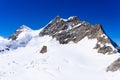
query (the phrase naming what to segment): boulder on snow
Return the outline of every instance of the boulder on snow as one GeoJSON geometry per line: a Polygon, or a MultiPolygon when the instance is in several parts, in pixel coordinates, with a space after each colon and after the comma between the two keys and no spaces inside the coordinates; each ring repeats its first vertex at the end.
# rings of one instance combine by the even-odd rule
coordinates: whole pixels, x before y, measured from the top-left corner
{"type": "Polygon", "coordinates": [[[43,54],[47,52],[47,46],[43,46],[40,52],[41,53],[43,54]]]}
{"type": "Polygon", "coordinates": [[[100,48],[100,44],[96,44],[94,48],[95,49],[99,49],[100,48]]]}

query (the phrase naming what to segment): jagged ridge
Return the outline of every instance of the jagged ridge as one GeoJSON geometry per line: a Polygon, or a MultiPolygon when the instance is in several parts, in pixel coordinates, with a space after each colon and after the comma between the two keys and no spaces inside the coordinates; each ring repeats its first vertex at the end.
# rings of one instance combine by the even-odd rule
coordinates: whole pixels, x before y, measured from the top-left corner
{"type": "Polygon", "coordinates": [[[110,46],[106,45],[108,44],[112,44],[115,48],[118,47],[115,43],[116,42],[114,42],[108,37],[100,24],[91,25],[90,23],[84,21],[80,21],[78,17],[74,16],[67,19],[68,20],[63,19],[58,16],[50,22],[40,33],[39,35],[42,36],[48,35],[51,36],[60,42],[60,44],[66,44],[70,42],[71,41],[75,42],[76,43],[80,41],[82,39],[86,37],[88,37],[88,39],[97,39],[97,42],[95,48],[96,49],[98,50],[98,53],[102,53],[104,54],[109,53],[107,54],[112,54],[116,52],[115,49],[114,49],[110,46]]]}

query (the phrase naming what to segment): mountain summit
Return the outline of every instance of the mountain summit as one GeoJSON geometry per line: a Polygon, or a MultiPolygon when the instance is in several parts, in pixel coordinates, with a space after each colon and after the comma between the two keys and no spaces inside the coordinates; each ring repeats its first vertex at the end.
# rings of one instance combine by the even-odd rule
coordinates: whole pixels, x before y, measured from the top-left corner
{"type": "MultiPolygon", "coordinates": [[[[60,44],[66,44],[70,42],[71,41],[75,43],[79,42],[81,40],[86,37],[89,39],[95,39],[97,40],[96,44],[94,48],[97,49],[98,49],[98,53],[108,54],[112,54],[116,52],[116,49],[114,49],[119,46],[115,45],[117,46],[111,45],[116,43],[112,41],[105,33],[101,25],[99,24],[91,25],[90,23],[83,21],[81,21],[77,18],[79,17],[74,16],[67,19],[68,20],[63,19],[58,16],[50,22],[40,33],[39,35],[42,36],[48,35],[54,37],[52,38],[56,38],[56,40],[58,40],[60,44]],[[111,46],[108,45],[110,44],[111,46]],[[113,48],[114,46],[115,48],[113,48]]],[[[118,49],[117,51],[119,51],[118,49]]]]}
{"type": "Polygon", "coordinates": [[[4,39],[3,37],[0,37],[0,80],[27,80],[25,79],[32,80],[83,80],[116,80],[120,79],[120,57],[119,51],[120,53],[120,48],[105,32],[103,28],[100,24],[91,24],[85,21],[81,21],[77,16],[72,16],[67,19],[63,19],[59,15],[52,20],[44,27],[41,29],[37,30],[33,30],[30,28],[24,25],[20,26],[8,39],[4,39]]]}
{"type": "Polygon", "coordinates": [[[16,40],[19,34],[23,32],[30,31],[31,31],[31,29],[25,25],[21,25],[23,26],[19,26],[21,27],[17,29],[16,32],[11,35],[8,39],[15,40],[16,40]]]}

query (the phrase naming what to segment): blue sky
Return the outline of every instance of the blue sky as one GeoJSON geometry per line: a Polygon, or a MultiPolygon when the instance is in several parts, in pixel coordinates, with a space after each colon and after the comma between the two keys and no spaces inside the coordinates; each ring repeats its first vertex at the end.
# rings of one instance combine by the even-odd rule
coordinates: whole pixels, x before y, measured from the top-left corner
{"type": "Polygon", "coordinates": [[[103,28],[108,35],[116,42],[120,45],[120,4],[120,0],[0,0],[0,35],[6,37],[7,37],[10,35],[20,26],[24,24],[32,28],[33,29],[38,29],[44,26],[52,19],[56,16],[58,15],[64,18],[68,18],[70,16],[77,16],[81,19],[79,20],[84,20],[89,22],[93,24],[99,23],[102,24],[103,28]]]}

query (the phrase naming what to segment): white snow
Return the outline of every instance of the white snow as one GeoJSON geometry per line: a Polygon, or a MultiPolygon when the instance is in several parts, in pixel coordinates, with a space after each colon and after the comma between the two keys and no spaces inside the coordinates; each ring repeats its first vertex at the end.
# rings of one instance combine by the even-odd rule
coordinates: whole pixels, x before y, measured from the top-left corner
{"type": "Polygon", "coordinates": [[[86,37],[76,44],[76,43],[71,42],[68,44],[63,45],[59,43],[56,39],[52,39],[52,38],[48,36],[40,37],[38,36],[40,30],[36,31],[25,32],[25,33],[20,34],[18,41],[18,43],[20,43],[19,40],[25,42],[29,40],[29,42],[24,47],[20,47],[15,50],[8,51],[6,54],[0,54],[0,80],[119,80],[120,78],[120,72],[118,71],[113,73],[105,71],[108,65],[110,64],[119,57],[119,54],[107,55],[99,54],[94,48],[97,41],[96,39],[89,39],[86,37]],[[48,47],[47,53],[41,54],[40,51],[44,44],[45,45],[48,47]]]}
{"type": "Polygon", "coordinates": [[[73,27],[77,27],[81,25],[81,23],[78,24],[73,27]]]}
{"type": "Polygon", "coordinates": [[[6,39],[2,37],[0,37],[0,50],[2,50],[6,47],[6,43],[7,45],[9,41],[6,39]]]}
{"type": "Polygon", "coordinates": [[[77,16],[72,16],[67,19],[70,20],[71,20],[75,17],[77,16]]]}
{"type": "Polygon", "coordinates": [[[20,29],[16,30],[19,31],[28,31],[32,30],[32,29],[25,25],[20,26],[20,29]]]}
{"type": "Polygon", "coordinates": [[[69,21],[67,19],[61,18],[61,20],[65,21],[69,21]]]}

